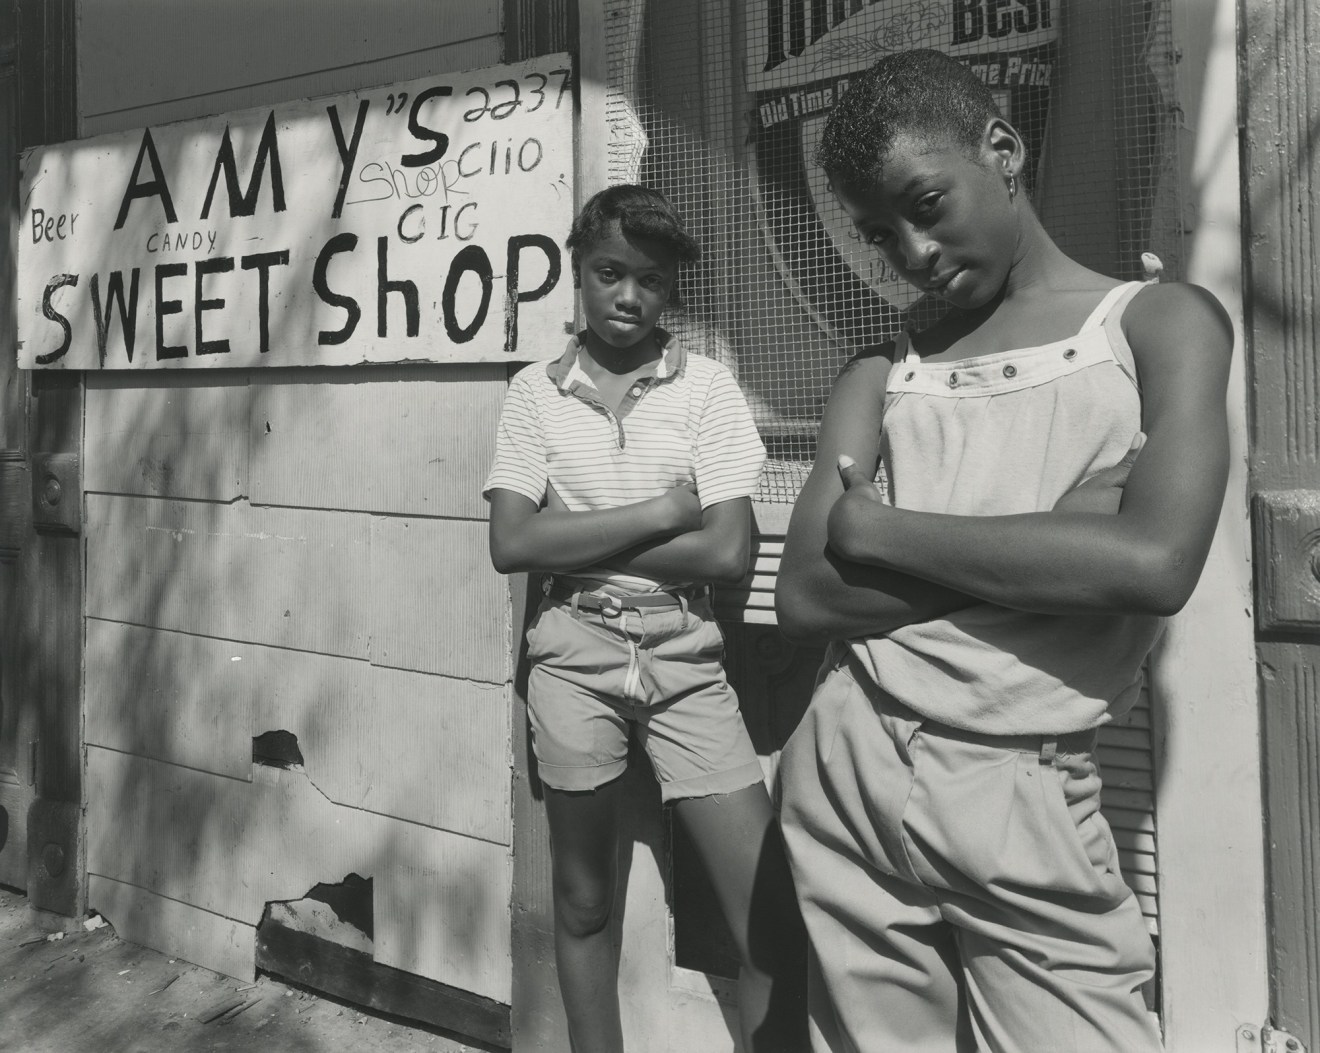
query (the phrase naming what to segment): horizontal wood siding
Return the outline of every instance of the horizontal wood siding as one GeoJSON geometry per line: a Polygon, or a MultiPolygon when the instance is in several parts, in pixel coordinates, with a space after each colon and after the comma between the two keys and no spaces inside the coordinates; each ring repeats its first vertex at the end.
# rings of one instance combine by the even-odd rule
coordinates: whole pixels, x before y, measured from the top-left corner
{"type": "Polygon", "coordinates": [[[371,610],[361,599],[369,594],[369,517],[364,515],[188,501],[146,500],[134,497],[89,495],[87,501],[87,612],[88,616],[239,641],[258,642],[366,660],[371,610]]]}
{"type": "Polygon", "coordinates": [[[278,729],[296,735],[308,779],[331,801],[506,845],[510,836],[510,770],[500,759],[508,755],[507,694],[503,686],[377,667],[367,662],[88,619],[86,653],[87,671],[86,742],[247,782],[253,778],[253,737],[278,729]]]}
{"type": "Polygon", "coordinates": [[[376,367],[275,371],[253,385],[250,498],[252,502],[484,520],[488,512],[480,491],[493,455],[493,439],[505,388],[507,366],[454,365],[441,370],[430,367],[376,367]]]}
{"type": "MultiPolygon", "coordinates": [[[[480,483],[490,464],[505,368],[400,366],[387,368],[106,373],[88,377],[85,423],[87,823],[91,905],[106,914],[125,937],[227,973],[252,975],[256,926],[271,901],[302,898],[317,884],[342,882],[350,872],[373,880],[374,961],[500,1002],[510,1001],[511,701],[507,588],[490,567],[480,483]],[[303,762],[288,770],[254,762],[254,738],[274,730],[293,735],[303,762]]],[[[92,135],[495,64],[501,60],[500,3],[399,0],[367,5],[328,0],[225,0],[203,5],[133,5],[87,0],[80,3],[80,135],[92,135]]]]}
{"type": "Polygon", "coordinates": [[[503,579],[492,570],[485,523],[377,517],[371,521],[371,609],[373,618],[372,659],[377,664],[491,681],[507,681],[511,672],[508,591],[503,579]]]}
{"type": "Polygon", "coordinates": [[[313,786],[306,773],[258,765],[250,783],[89,745],[87,759],[90,793],[87,805],[88,871],[250,926],[258,924],[269,902],[303,898],[317,883],[342,881],[349,873],[373,879],[375,959],[380,962],[507,1003],[509,992],[508,937],[509,852],[503,846],[332,803],[313,786]]]}
{"type": "Polygon", "coordinates": [[[84,435],[84,489],[96,493],[121,493],[230,502],[248,493],[248,434],[252,393],[245,371],[151,372],[142,371],[133,373],[95,372],[86,375],[84,435]]]}
{"type": "Polygon", "coordinates": [[[255,927],[178,901],[159,896],[145,889],[96,874],[89,876],[89,900],[112,925],[117,936],[124,940],[174,955],[222,974],[244,978],[252,976],[255,970],[255,927]]]}

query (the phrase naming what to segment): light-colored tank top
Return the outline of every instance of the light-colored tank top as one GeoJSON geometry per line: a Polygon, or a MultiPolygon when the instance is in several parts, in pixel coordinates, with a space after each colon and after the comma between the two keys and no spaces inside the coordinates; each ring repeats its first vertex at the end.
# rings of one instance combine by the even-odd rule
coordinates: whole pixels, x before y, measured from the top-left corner
{"type": "MultiPolygon", "coordinates": [[[[1144,283],[1132,281],[1107,293],[1075,336],[1048,344],[949,362],[924,363],[902,338],[886,388],[880,454],[888,476],[888,499],[895,507],[967,516],[1007,515],[1049,510],[1061,496],[1090,474],[1119,462],[1141,426],[1141,403],[1133,355],[1120,327],[1123,309],[1144,283]]],[[[1064,734],[1097,726],[1127,711],[1139,694],[1145,658],[1163,630],[1164,618],[1136,615],[1045,615],[981,603],[929,622],[902,627],[885,636],[850,641],[849,646],[878,686],[923,716],[945,724],[989,734],[1064,734]]]]}

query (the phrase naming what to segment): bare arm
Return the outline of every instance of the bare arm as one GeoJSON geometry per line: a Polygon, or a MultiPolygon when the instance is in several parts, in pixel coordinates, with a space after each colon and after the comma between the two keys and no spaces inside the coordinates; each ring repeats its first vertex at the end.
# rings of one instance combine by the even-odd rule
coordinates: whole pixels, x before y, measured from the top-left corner
{"type": "Polygon", "coordinates": [[[496,570],[505,574],[523,571],[566,572],[586,567],[644,543],[698,529],[702,526],[701,509],[693,487],[677,486],[655,498],[615,508],[578,512],[563,510],[563,506],[541,508],[521,494],[499,488],[492,490],[489,531],[492,560],[496,570]]]}
{"type": "Polygon", "coordinates": [[[1226,314],[1207,292],[1192,286],[1173,284],[1148,288],[1130,303],[1124,325],[1142,378],[1145,443],[1129,474],[1118,515],[1063,511],[999,517],[960,517],[892,509],[848,492],[829,512],[828,542],[844,559],[911,574],[996,604],[1041,613],[1174,613],[1185,603],[1200,574],[1216,524],[1227,475],[1226,382],[1233,335],[1226,314]]]}
{"type": "Polygon", "coordinates": [[[650,541],[621,553],[605,561],[606,565],[622,571],[640,574],[659,581],[682,581],[698,583],[732,584],[741,580],[746,574],[750,559],[750,533],[751,515],[750,498],[741,498],[716,503],[702,511],[700,528],[662,540],[650,541]]]}
{"type": "Polygon", "coordinates": [[[925,621],[978,601],[957,589],[935,584],[897,570],[864,565],[844,559],[827,545],[827,519],[844,489],[835,464],[843,454],[868,470],[867,487],[877,467],[884,388],[891,362],[886,356],[875,355],[854,359],[838,376],[821,425],[813,469],[793,509],[776,589],[776,610],[780,630],[792,639],[813,642],[881,634],[905,624],[925,621]]]}

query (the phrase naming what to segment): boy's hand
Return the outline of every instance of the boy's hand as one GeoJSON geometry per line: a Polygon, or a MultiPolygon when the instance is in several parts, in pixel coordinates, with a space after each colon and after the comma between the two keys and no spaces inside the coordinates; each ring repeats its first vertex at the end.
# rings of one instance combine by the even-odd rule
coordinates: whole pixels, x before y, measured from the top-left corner
{"type": "Polygon", "coordinates": [[[684,533],[701,529],[702,525],[702,510],[695,483],[687,482],[675,486],[657,499],[661,505],[664,524],[674,533],[684,533]]]}
{"type": "Polygon", "coordinates": [[[1129,474],[1145,441],[1145,434],[1138,431],[1128,451],[1118,463],[1087,478],[1061,497],[1053,507],[1054,511],[1076,512],[1109,515],[1117,514],[1121,504],[1123,493],[1129,474]]]}

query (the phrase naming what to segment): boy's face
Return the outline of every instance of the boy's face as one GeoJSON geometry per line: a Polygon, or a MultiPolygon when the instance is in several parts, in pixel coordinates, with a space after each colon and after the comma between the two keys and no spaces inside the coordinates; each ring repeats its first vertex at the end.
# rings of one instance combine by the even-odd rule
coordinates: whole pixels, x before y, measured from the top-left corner
{"type": "Polygon", "coordinates": [[[617,350],[636,349],[649,340],[670,295],[677,273],[677,257],[669,247],[652,239],[626,237],[616,221],[611,221],[609,233],[582,253],[576,265],[583,309],[588,327],[605,344],[617,350]]]}
{"type": "Polygon", "coordinates": [[[885,158],[879,179],[867,188],[835,188],[834,193],[865,241],[875,247],[899,275],[922,291],[941,297],[962,308],[980,307],[1000,291],[1007,277],[1016,247],[1017,219],[1000,158],[988,148],[978,157],[961,145],[899,133],[885,158]]]}

